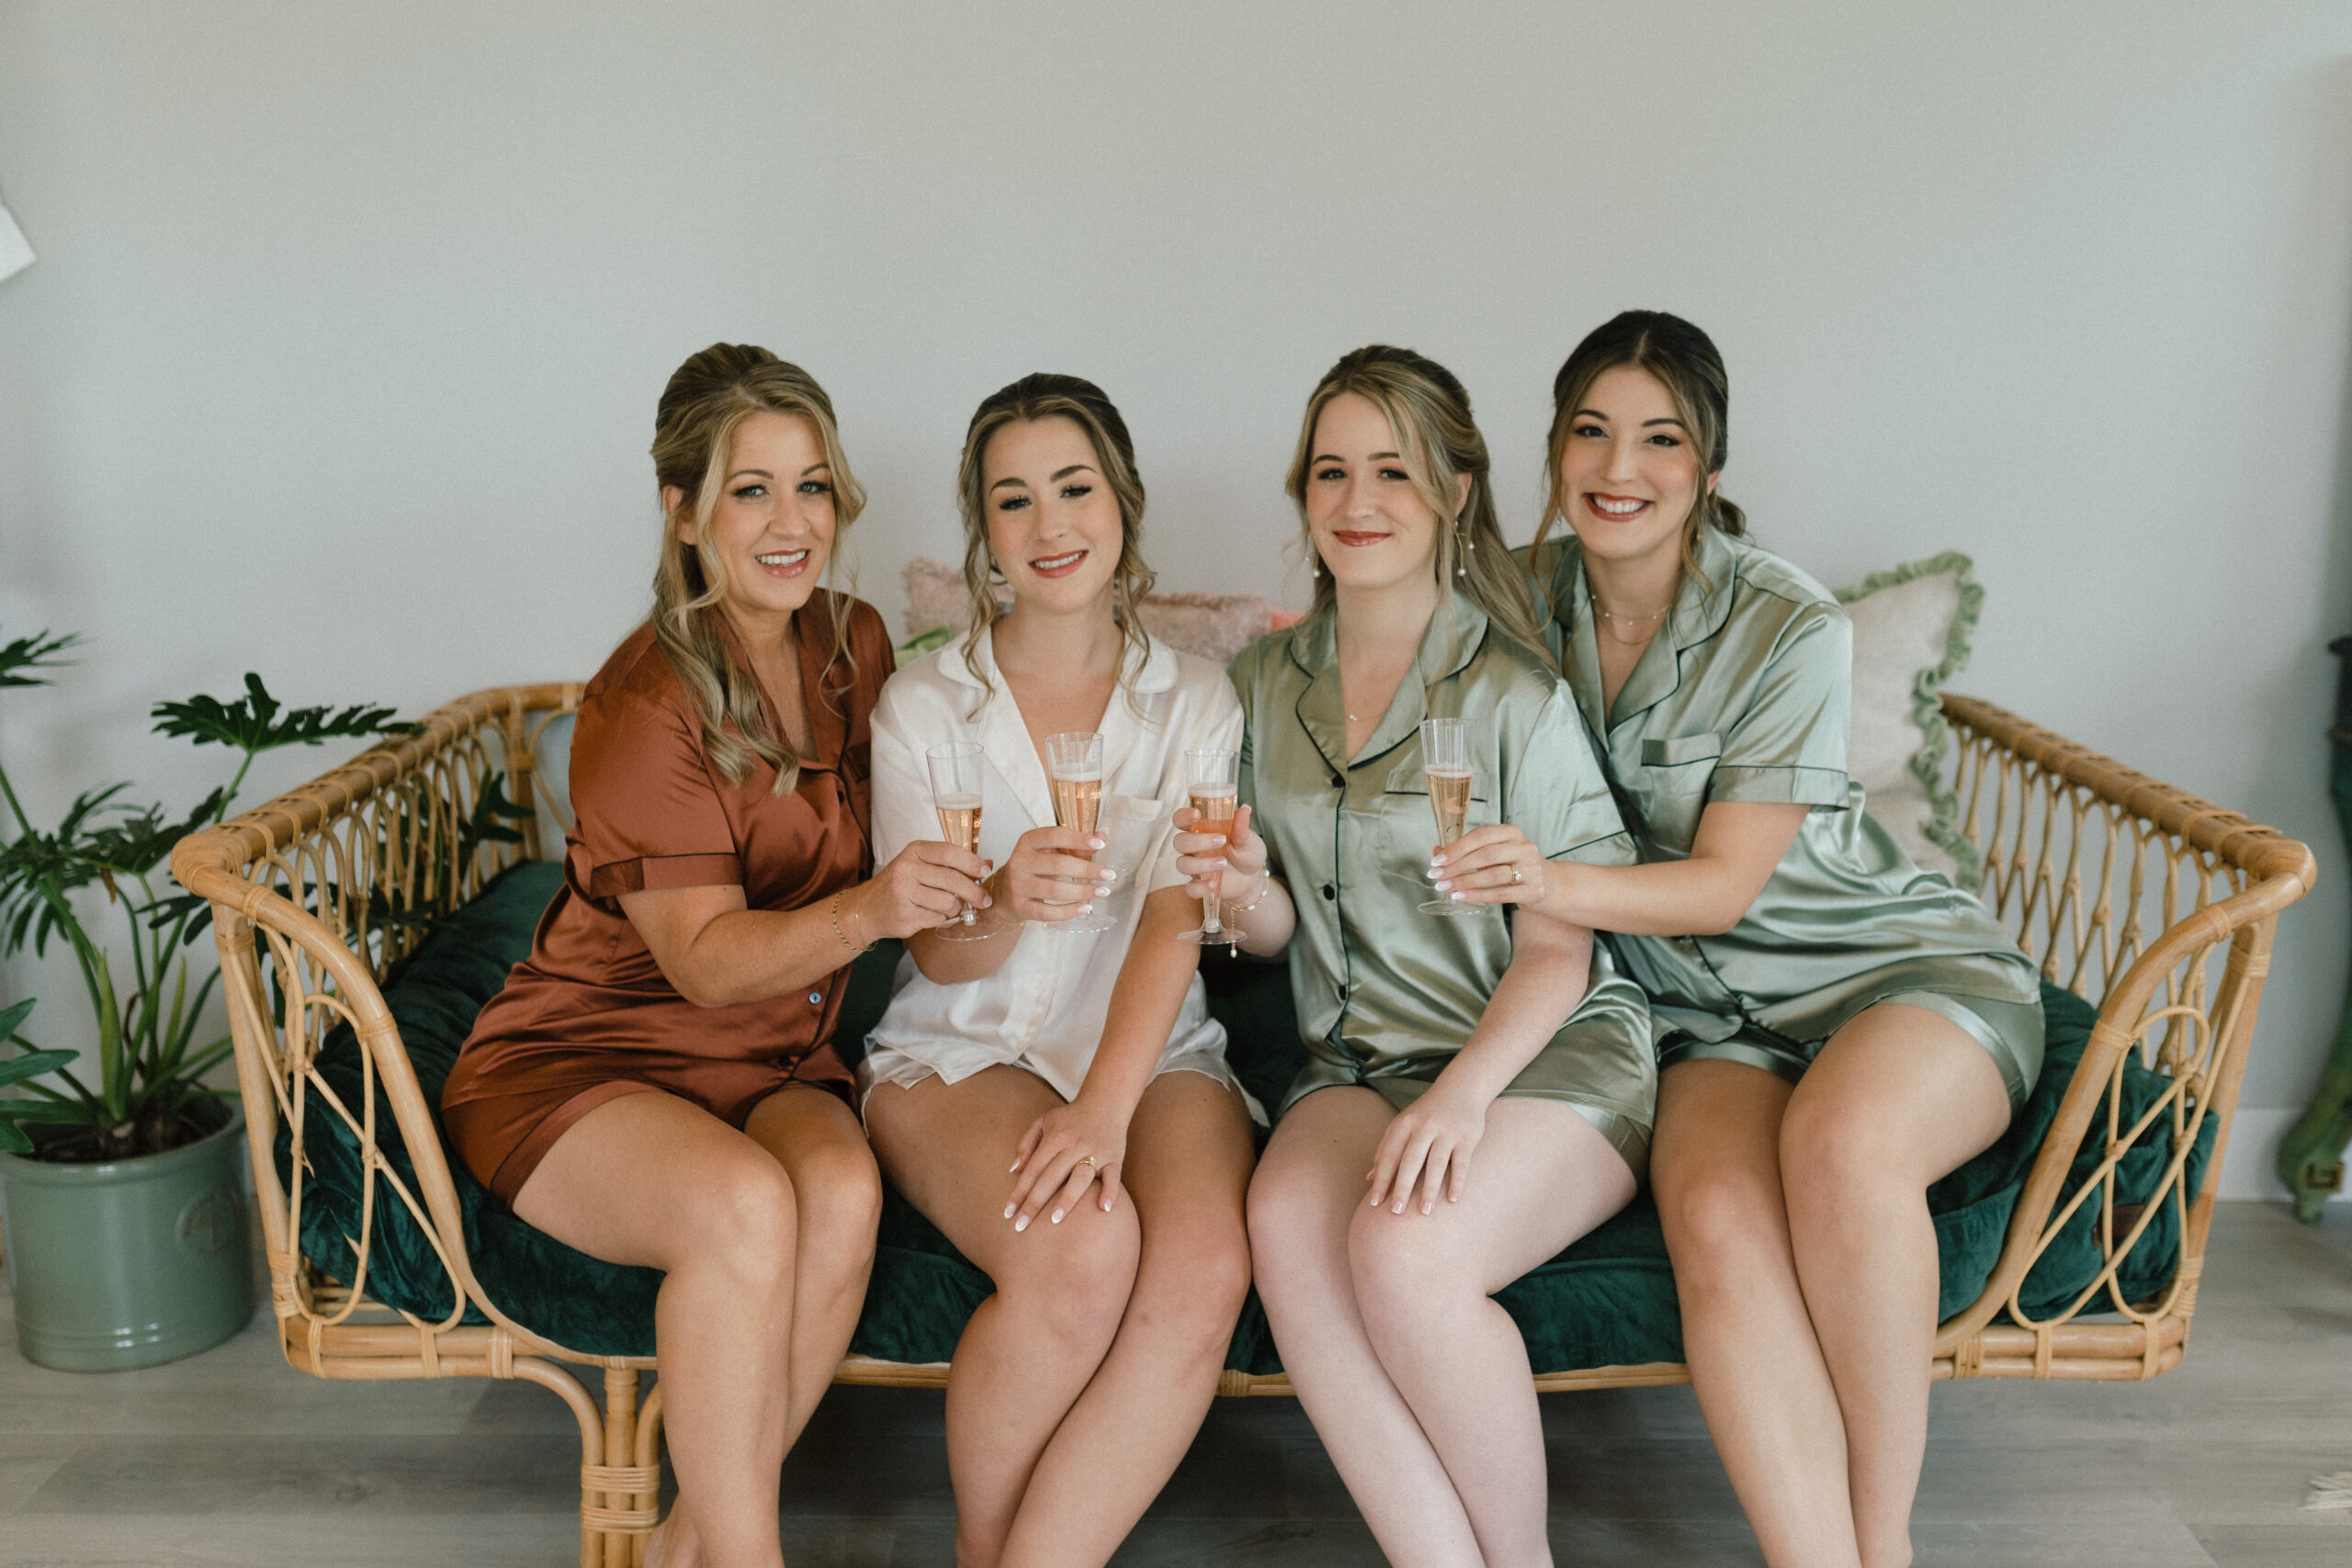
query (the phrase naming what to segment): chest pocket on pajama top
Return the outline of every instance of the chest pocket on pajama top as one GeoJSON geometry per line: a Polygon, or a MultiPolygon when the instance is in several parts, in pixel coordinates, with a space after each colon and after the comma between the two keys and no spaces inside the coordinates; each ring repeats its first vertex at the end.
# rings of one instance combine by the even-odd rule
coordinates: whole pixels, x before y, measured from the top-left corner
{"type": "Polygon", "coordinates": [[[1690,736],[1643,739],[1640,750],[1641,765],[1632,782],[1633,803],[1641,818],[1641,832],[1652,843],[1678,856],[1689,854],[1714,769],[1722,755],[1723,739],[1719,732],[1705,732],[1690,736]]]}
{"type": "Polygon", "coordinates": [[[1105,794],[1101,802],[1097,828],[1107,846],[1095,856],[1098,863],[1114,868],[1118,874],[1109,901],[1097,901],[1123,907],[1122,901],[1130,896],[1148,869],[1148,857],[1155,847],[1170,807],[1154,798],[1105,794]]]}

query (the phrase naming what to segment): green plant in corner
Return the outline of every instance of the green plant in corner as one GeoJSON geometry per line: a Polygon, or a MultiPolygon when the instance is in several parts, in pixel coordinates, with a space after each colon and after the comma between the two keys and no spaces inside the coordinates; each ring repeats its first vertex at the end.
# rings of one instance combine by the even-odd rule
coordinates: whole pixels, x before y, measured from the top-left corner
{"type": "MultiPolygon", "coordinates": [[[[202,1136],[221,1124],[217,1092],[201,1080],[231,1050],[226,1038],[198,1043],[195,1037],[219,972],[209,968],[192,988],[189,948],[209,923],[209,905],[187,895],[159,893],[155,879],[182,837],[223,820],[255,757],[278,747],[402,733],[410,729],[383,706],[282,708],[255,674],[245,675],[245,695],[229,704],[205,694],[153,706],[154,732],[242,752],[234,777],[180,817],[156,804],[138,808],[118,798],[130,786],[119,783],[80,794],[53,829],[38,829],[0,766],[9,837],[0,844],[0,954],[14,955],[28,945],[40,955],[57,939],[72,950],[97,1027],[96,1070],[77,1075],[69,1066],[80,1053],[40,1048],[19,1032],[33,1005],[29,998],[0,1010],[0,1039],[20,1054],[0,1057],[0,1087],[16,1086],[22,1097],[0,1100],[0,1150],[54,1160],[98,1161],[161,1152],[202,1136]],[[74,908],[75,894],[100,886],[129,939],[127,946],[109,946],[74,908]]],[[[0,689],[44,685],[78,638],[40,633],[0,645],[0,689]]]]}

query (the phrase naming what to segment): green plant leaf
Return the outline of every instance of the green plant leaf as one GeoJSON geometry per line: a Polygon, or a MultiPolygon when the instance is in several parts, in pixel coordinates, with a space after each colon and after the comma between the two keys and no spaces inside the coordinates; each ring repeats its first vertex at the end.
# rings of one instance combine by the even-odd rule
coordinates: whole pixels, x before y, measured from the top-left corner
{"type": "Polygon", "coordinates": [[[0,1040],[5,1040],[13,1035],[37,1006],[37,998],[28,998],[6,1009],[0,1009],[0,1040]]]}
{"type": "Polygon", "coordinates": [[[160,804],[134,811],[125,807],[119,820],[88,831],[78,849],[80,853],[105,873],[132,876],[143,875],[165,861],[177,843],[189,834],[211,824],[227,795],[225,789],[214,789],[181,821],[169,820],[160,804]]]}
{"type": "MultiPolygon", "coordinates": [[[[62,1067],[76,1056],[72,1051],[27,1051],[24,1055],[0,1063],[0,1084],[24,1084],[25,1079],[35,1079],[62,1067]]],[[[17,1100],[0,1100],[0,1105],[17,1105],[17,1100]]]]}
{"type": "Polygon", "coordinates": [[[25,1155],[32,1152],[32,1143],[11,1121],[0,1120],[0,1153],[25,1155]]]}
{"type": "Polygon", "coordinates": [[[0,1121],[59,1125],[85,1124],[89,1119],[79,1107],[36,1100],[0,1100],[0,1121]]]}
{"type": "Polygon", "coordinates": [[[32,1052],[0,1063],[0,1088],[51,1073],[76,1057],[77,1053],[69,1050],[51,1049],[32,1052]]]}
{"type": "Polygon", "coordinates": [[[461,828],[458,848],[459,861],[483,842],[522,842],[523,834],[504,825],[504,821],[526,819],[534,814],[532,808],[510,801],[503,793],[503,772],[492,770],[485,772],[479,784],[475,807],[468,821],[461,828]]]}
{"type": "Polygon", "coordinates": [[[331,705],[285,710],[268,692],[257,673],[245,674],[246,695],[231,704],[202,694],[180,702],[157,703],[152,711],[154,734],[188,737],[196,744],[220,744],[253,754],[290,744],[315,745],[332,739],[408,733],[418,726],[393,720],[393,707],[355,704],[337,712],[331,705]]]}
{"type": "Polygon", "coordinates": [[[72,635],[53,637],[45,630],[0,646],[0,688],[50,685],[49,680],[25,673],[31,671],[51,670],[65,667],[72,662],[54,656],[80,643],[79,637],[72,635]]]}

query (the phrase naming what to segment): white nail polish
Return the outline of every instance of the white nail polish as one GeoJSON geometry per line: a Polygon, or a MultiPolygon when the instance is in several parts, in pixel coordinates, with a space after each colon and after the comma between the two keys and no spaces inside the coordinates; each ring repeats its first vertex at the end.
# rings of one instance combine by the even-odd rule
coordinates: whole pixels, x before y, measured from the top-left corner
{"type": "Polygon", "coordinates": [[[1003,1212],[1003,1218],[1012,1219],[1016,1212],[1017,1205],[1009,1202],[1003,1212]]]}
{"type": "Polygon", "coordinates": [[[1064,1216],[1063,1211],[1057,1210],[1052,1213],[1050,1216],[1050,1222],[1055,1224],[1060,1224],[1064,1216]]]}
{"type": "Polygon", "coordinates": [[[1014,1227],[1017,1234],[1025,1230],[1029,1222],[1029,1216],[1023,1216],[1014,1222],[1014,1227]]]}

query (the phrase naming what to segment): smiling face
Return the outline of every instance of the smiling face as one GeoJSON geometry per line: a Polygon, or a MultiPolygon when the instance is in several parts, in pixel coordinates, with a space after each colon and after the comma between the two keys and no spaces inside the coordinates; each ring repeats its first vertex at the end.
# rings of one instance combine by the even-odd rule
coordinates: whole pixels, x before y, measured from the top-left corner
{"type": "MultiPolygon", "coordinates": [[[[1314,547],[1338,586],[1370,590],[1433,578],[1441,519],[1412,478],[1396,434],[1380,406],[1360,393],[1347,392],[1330,400],[1317,417],[1305,479],[1303,503],[1314,547]]],[[[1458,506],[1469,485],[1468,475],[1454,476],[1458,506]]]]}
{"type": "Polygon", "coordinates": [[[989,436],[982,461],[982,490],[989,550],[1013,593],[1016,605],[1063,614],[1098,604],[1108,610],[1125,544],[1121,508],[1087,432],[1072,419],[1055,416],[1007,423],[989,436]]]}
{"type": "MultiPolygon", "coordinates": [[[[820,435],[808,419],[763,410],[747,416],[737,428],[720,491],[707,525],[707,543],[722,564],[726,583],[720,602],[731,618],[745,629],[785,624],[812,596],[832,548],[836,528],[834,479],[820,435]]],[[[663,506],[675,517],[678,540],[692,547],[703,534],[690,507],[681,513],[684,491],[669,485],[662,490],[663,506]]]]}
{"type": "Polygon", "coordinates": [[[1598,376],[1570,414],[1560,457],[1559,491],[1561,509],[1588,556],[1624,562],[1655,558],[1657,552],[1678,553],[1684,526],[1703,491],[1712,491],[1718,476],[1702,473],[1699,453],[1666,385],[1645,368],[1620,365],[1598,376]]]}

